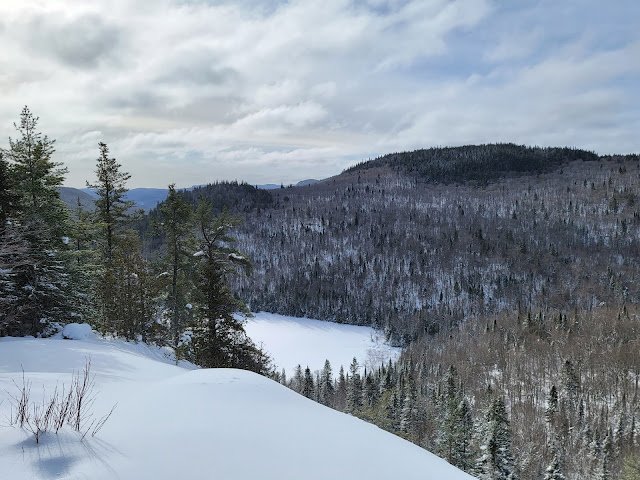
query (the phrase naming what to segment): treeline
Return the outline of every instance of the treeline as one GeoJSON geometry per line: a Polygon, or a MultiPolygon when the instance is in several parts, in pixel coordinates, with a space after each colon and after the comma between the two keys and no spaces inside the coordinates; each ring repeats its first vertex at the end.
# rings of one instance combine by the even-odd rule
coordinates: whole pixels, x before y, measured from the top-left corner
{"type": "Polygon", "coordinates": [[[623,305],[618,308],[601,307],[588,312],[524,312],[470,320],[453,332],[441,333],[412,344],[397,361],[361,372],[355,358],[346,373],[342,367],[335,380],[330,363],[326,362],[323,370],[314,372],[299,367],[289,379],[284,371],[276,374],[276,380],[320,403],[362,418],[434,452],[454,465],[481,479],[632,479],[638,445],[640,359],[638,355],[640,317],[636,308],[623,305]],[[629,466],[620,477],[626,459],[629,466]]]}
{"type": "Polygon", "coordinates": [[[501,179],[510,174],[539,174],[549,172],[564,164],[576,161],[595,161],[599,159],[598,155],[592,152],[571,148],[549,148],[533,147],[511,144],[489,144],[425,149],[408,152],[388,154],[370,161],[362,162],[344,171],[346,174],[381,167],[389,167],[395,171],[418,176],[430,182],[449,183],[463,183],[469,181],[484,183],[494,180],[501,179]]]}
{"type": "Polygon", "coordinates": [[[16,126],[19,138],[9,140],[9,148],[1,151],[0,160],[0,336],[49,336],[69,322],[89,322],[103,334],[171,346],[176,350],[176,359],[182,357],[206,367],[236,367],[267,373],[270,359],[247,337],[235,312],[249,312],[243,302],[233,296],[228,284],[228,277],[252,267],[247,258],[233,247],[234,238],[228,233],[242,222],[224,210],[214,217],[212,205],[205,201],[189,204],[170,186],[169,196],[158,213],[151,234],[163,236],[164,244],[152,261],[144,252],[144,241],[133,228],[135,217],[129,213],[134,203],[124,200],[130,176],[110,154],[106,144],[100,142],[94,182],[87,185],[96,190],[95,210],[88,212],[79,206],[71,212],[61,200],[57,189],[62,183],[66,172],[61,163],[53,161],[54,141],[37,131],[38,119],[25,107],[16,126]]]}

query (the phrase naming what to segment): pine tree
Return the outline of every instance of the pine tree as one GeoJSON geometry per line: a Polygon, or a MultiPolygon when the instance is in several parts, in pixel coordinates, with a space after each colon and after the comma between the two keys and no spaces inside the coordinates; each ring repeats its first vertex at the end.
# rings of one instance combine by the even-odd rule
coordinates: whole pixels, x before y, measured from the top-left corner
{"type": "Polygon", "coordinates": [[[150,264],[142,255],[141,244],[138,234],[132,230],[128,230],[118,237],[117,247],[108,263],[108,269],[113,278],[113,287],[114,309],[110,314],[113,321],[113,333],[124,337],[129,340],[141,340],[148,343],[163,343],[167,337],[167,333],[161,324],[156,321],[160,317],[159,308],[159,299],[163,286],[163,277],[157,275],[153,272],[150,264]]]}

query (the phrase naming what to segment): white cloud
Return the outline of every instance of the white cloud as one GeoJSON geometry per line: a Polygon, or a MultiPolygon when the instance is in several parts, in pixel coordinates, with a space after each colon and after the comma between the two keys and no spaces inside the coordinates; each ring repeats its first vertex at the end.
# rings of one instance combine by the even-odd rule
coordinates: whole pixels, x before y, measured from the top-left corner
{"type": "Polygon", "coordinates": [[[138,1],[25,0],[0,4],[0,82],[0,138],[13,135],[12,125],[25,103],[41,118],[40,128],[57,142],[58,154],[69,168],[68,185],[81,185],[93,176],[98,141],[108,142],[112,153],[133,175],[130,186],[160,186],[176,181],[179,187],[224,178],[244,179],[253,183],[295,182],[301,178],[330,176],[357,160],[393,151],[438,145],[506,141],[591,148],[602,153],[640,150],[637,136],[640,101],[637,93],[639,41],[632,19],[640,13],[634,2],[623,0],[612,9],[595,2],[540,2],[527,8],[486,0],[413,0],[401,1],[295,0],[279,3],[254,0],[227,2],[152,0],[138,1]]]}

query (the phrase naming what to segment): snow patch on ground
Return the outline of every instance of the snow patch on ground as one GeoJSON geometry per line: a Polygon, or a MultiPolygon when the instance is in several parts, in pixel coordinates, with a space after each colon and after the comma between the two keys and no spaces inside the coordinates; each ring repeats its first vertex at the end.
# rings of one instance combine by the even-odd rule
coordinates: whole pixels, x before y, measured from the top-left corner
{"type": "Polygon", "coordinates": [[[351,416],[334,411],[305,398],[269,379],[244,371],[229,369],[189,369],[171,364],[158,347],[94,338],[85,340],[0,338],[0,477],[15,480],[60,478],[101,480],[122,479],[185,480],[207,478],[243,480],[319,480],[349,478],[423,480],[467,480],[472,478],[421,448],[351,416]],[[116,402],[118,407],[98,435],[81,440],[76,432],[66,429],[58,434],[46,434],[37,445],[32,434],[7,424],[12,402],[7,393],[14,391],[13,381],[20,383],[23,376],[32,383],[32,394],[35,400],[70,380],[71,372],[82,368],[89,357],[98,395],[92,409],[98,416],[105,415],[116,402]]]}
{"type": "Polygon", "coordinates": [[[261,345],[272,357],[278,369],[284,368],[288,377],[292,376],[296,367],[299,363],[303,369],[308,365],[312,372],[322,369],[326,359],[330,361],[334,375],[337,376],[341,365],[347,370],[355,355],[361,367],[376,368],[383,362],[397,358],[401,350],[390,346],[385,342],[382,334],[370,327],[348,325],[304,318],[299,318],[261,312],[246,320],[245,329],[249,336],[256,344],[261,345]]]}

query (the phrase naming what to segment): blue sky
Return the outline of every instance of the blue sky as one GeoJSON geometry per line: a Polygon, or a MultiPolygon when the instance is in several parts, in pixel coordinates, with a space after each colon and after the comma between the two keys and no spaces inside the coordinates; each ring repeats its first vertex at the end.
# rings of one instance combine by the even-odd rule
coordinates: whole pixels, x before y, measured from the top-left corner
{"type": "Polygon", "coordinates": [[[362,159],[396,151],[446,145],[503,142],[548,146],[573,146],[603,153],[640,153],[640,3],[635,0],[598,1],[452,0],[304,0],[274,3],[270,1],[106,0],[26,0],[0,3],[0,140],[5,148],[23,104],[40,117],[40,130],[57,140],[56,158],[69,168],[66,185],[79,186],[92,179],[100,140],[132,175],[130,187],[163,187],[173,182],[182,187],[218,180],[245,180],[251,183],[289,183],[308,178],[325,178],[362,159]]]}

